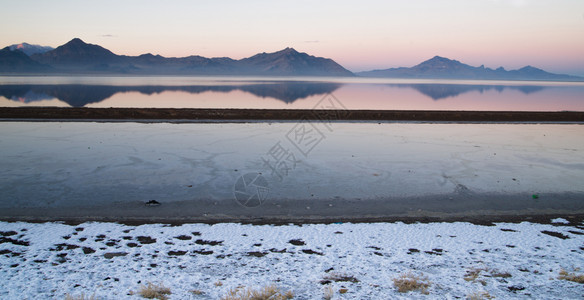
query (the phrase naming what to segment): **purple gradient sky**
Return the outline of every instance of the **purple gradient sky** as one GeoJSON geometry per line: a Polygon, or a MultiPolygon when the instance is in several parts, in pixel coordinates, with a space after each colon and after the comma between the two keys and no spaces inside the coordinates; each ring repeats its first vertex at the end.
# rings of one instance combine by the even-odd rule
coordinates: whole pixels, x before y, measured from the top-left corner
{"type": "Polygon", "coordinates": [[[250,56],[260,52],[272,52],[288,47],[317,56],[329,57],[351,70],[356,71],[413,65],[437,55],[459,60],[470,65],[514,69],[529,65],[540,67],[552,72],[584,75],[584,0],[486,0],[350,1],[189,1],[112,0],[98,1],[34,0],[0,1],[0,47],[25,42],[56,47],[77,36],[89,43],[98,44],[111,50],[116,54],[137,55],[149,52],[169,57],[196,55],[211,57],[229,56],[236,59],[250,56]]]}

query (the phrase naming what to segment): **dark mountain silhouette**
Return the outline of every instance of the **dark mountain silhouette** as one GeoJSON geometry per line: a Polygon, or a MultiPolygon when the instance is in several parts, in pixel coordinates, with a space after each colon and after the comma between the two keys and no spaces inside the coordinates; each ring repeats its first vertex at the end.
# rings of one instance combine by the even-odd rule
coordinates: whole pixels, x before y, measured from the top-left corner
{"type": "Polygon", "coordinates": [[[18,44],[14,44],[9,46],[10,50],[19,50],[29,56],[35,54],[44,53],[53,50],[54,48],[47,46],[36,45],[32,45],[27,43],[22,43],[18,44]]]}
{"type": "Polygon", "coordinates": [[[83,70],[94,71],[106,68],[109,64],[122,62],[123,58],[100,46],[91,44],[85,44],[82,40],[75,38],[69,42],[50,51],[40,54],[35,54],[30,57],[39,62],[53,66],[57,69],[70,71],[73,70],[83,70]]]}
{"type": "MultiPolygon", "coordinates": [[[[330,59],[308,55],[289,48],[273,53],[263,53],[239,60],[228,58],[209,58],[198,56],[191,56],[179,58],[168,58],[148,53],[138,56],[126,56],[114,54],[109,50],[97,45],[87,44],[80,39],[76,38],[48,52],[34,54],[29,57],[40,63],[52,66],[56,70],[63,73],[134,74],[173,75],[254,75],[277,76],[353,76],[355,75],[330,59]]],[[[0,73],[5,71],[0,65],[0,73]]]]}
{"type": "Polygon", "coordinates": [[[118,93],[129,92],[138,92],[149,95],[160,93],[167,91],[180,91],[195,94],[211,91],[220,92],[227,92],[238,90],[248,92],[260,97],[271,97],[289,103],[304,98],[315,95],[332,93],[342,85],[335,83],[301,82],[285,82],[283,83],[269,83],[242,85],[194,86],[116,86],[94,85],[77,85],[73,84],[65,85],[0,85],[0,95],[8,99],[29,103],[31,102],[56,98],[74,107],[82,107],[91,103],[98,103],[118,93]]]}
{"type": "MultiPolygon", "coordinates": [[[[272,53],[262,53],[239,60],[224,57],[218,58],[208,58],[196,55],[178,58],[173,57],[169,58],[148,53],[138,56],[130,56],[118,55],[98,45],[88,44],[77,38],[50,51],[41,50],[37,45],[21,44],[12,46],[39,52],[30,55],[31,59],[39,64],[34,64],[21,57],[4,53],[0,56],[0,73],[32,73],[45,72],[82,74],[125,74],[148,75],[241,75],[264,76],[351,76],[355,75],[331,59],[313,56],[288,48],[272,53]]],[[[443,57],[437,56],[410,68],[405,67],[359,72],[358,76],[371,77],[404,78],[452,79],[518,80],[584,81],[584,77],[550,73],[540,69],[530,66],[515,70],[508,71],[503,68],[491,69],[483,66],[475,67],[443,57]]]]}
{"type": "Polygon", "coordinates": [[[325,76],[331,74],[337,74],[341,76],[353,76],[352,73],[330,59],[312,56],[305,53],[301,53],[292,48],[288,48],[274,53],[265,53],[257,54],[251,57],[243,59],[239,61],[240,66],[247,68],[252,73],[274,75],[294,75],[325,76]]]}
{"type": "Polygon", "coordinates": [[[473,67],[458,61],[438,56],[435,57],[410,68],[404,67],[362,72],[357,73],[357,75],[367,77],[404,78],[443,79],[472,79],[495,80],[542,80],[583,81],[584,78],[576,76],[550,73],[540,69],[531,66],[527,66],[518,70],[514,70],[508,71],[501,67],[494,70],[489,68],[485,68],[483,64],[479,67],[473,67]]]}
{"type": "Polygon", "coordinates": [[[35,73],[50,72],[54,69],[49,66],[42,64],[33,60],[23,52],[19,50],[12,50],[8,47],[3,48],[5,49],[0,50],[0,71],[7,73],[35,73]]]}

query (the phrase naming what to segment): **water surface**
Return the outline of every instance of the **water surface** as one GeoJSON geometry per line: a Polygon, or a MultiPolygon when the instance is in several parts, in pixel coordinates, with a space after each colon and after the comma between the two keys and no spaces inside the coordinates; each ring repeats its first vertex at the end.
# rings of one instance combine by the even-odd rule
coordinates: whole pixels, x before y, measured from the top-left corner
{"type": "Polygon", "coordinates": [[[179,108],[230,108],[313,109],[325,95],[332,94],[338,100],[339,108],[383,110],[467,110],[490,111],[584,111],[584,83],[512,81],[417,80],[350,78],[280,78],[194,77],[0,77],[0,106],[8,107],[21,106],[100,107],[179,108]]]}
{"type": "Polygon", "coordinates": [[[0,166],[0,217],[42,218],[46,217],[123,219],[141,218],[167,220],[243,220],[247,218],[274,218],[278,219],[311,218],[347,219],[356,218],[460,214],[464,215],[570,213],[584,213],[584,152],[583,125],[521,124],[489,124],[309,123],[233,123],[173,124],[167,123],[5,122],[0,125],[0,166]],[[237,185],[248,173],[263,178],[263,184],[249,185],[250,189],[237,185]],[[250,202],[242,206],[238,192],[247,193],[263,203],[250,202]],[[312,129],[312,135],[299,141],[297,132],[300,127],[312,129]],[[159,207],[144,206],[149,199],[162,203],[159,207]]]}

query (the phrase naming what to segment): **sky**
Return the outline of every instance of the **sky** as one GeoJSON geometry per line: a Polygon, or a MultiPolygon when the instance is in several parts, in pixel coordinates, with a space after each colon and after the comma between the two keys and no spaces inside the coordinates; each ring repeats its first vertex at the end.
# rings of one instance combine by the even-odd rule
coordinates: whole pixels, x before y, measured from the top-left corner
{"type": "Polygon", "coordinates": [[[376,0],[344,1],[268,1],[120,0],[87,1],[83,0],[0,0],[0,47],[23,42],[56,47],[76,37],[88,43],[100,45],[119,55],[159,54],[168,57],[179,57],[194,55],[240,59],[262,52],[273,52],[289,47],[312,55],[331,58],[352,71],[358,71],[415,65],[436,55],[447,57],[475,66],[515,69],[528,65],[539,67],[551,72],[584,75],[584,0],[428,0],[406,1],[376,0]]]}

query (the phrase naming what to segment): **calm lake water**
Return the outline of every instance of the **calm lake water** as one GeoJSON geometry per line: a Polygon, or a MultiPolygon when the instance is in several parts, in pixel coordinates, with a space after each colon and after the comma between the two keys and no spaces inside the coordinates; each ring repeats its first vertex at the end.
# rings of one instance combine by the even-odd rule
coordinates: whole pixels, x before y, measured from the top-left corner
{"type": "Polygon", "coordinates": [[[331,94],[338,100],[337,107],[349,109],[398,110],[474,110],[529,111],[584,111],[584,83],[518,81],[413,80],[357,78],[262,78],[240,77],[50,77],[0,77],[0,107],[27,106],[98,107],[185,108],[259,108],[282,109],[313,109],[325,95],[331,94]]]}
{"type": "Polygon", "coordinates": [[[174,220],[209,221],[255,218],[286,220],[308,217],[313,220],[405,216],[486,215],[507,214],[520,215],[584,213],[584,153],[583,124],[463,124],[367,123],[309,123],[222,123],[46,122],[1,122],[0,130],[0,219],[10,217],[35,218],[91,218],[114,220],[141,218],[164,221],[174,220]],[[294,134],[299,126],[308,126],[319,130],[321,139],[309,144],[299,141],[294,134]],[[158,207],[145,206],[150,199],[162,204],[158,207]]]}
{"type": "MultiPolygon", "coordinates": [[[[353,122],[325,123],[300,121],[296,122],[210,123],[25,122],[7,121],[0,123],[0,218],[111,219],[185,220],[200,221],[255,218],[290,219],[307,217],[326,219],[406,216],[496,214],[512,211],[517,214],[583,212],[584,144],[581,124],[434,124],[353,122]],[[155,199],[163,205],[154,209],[144,204],[155,199]]],[[[0,77],[0,106],[219,108],[325,109],[323,98],[336,100],[335,107],[348,109],[584,111],[584,83],[469,81],[391,80],[355,78],[304,78],[156,77],[0,77]]]]}

